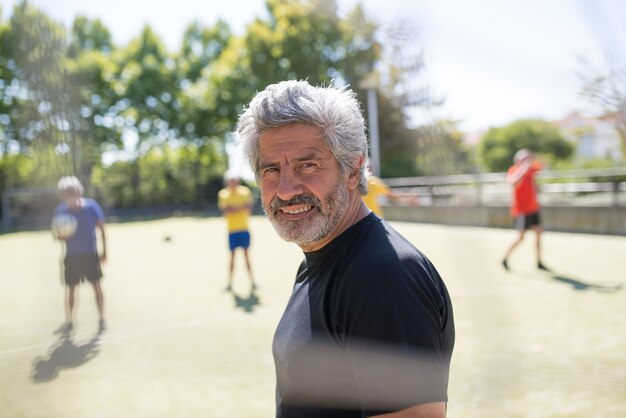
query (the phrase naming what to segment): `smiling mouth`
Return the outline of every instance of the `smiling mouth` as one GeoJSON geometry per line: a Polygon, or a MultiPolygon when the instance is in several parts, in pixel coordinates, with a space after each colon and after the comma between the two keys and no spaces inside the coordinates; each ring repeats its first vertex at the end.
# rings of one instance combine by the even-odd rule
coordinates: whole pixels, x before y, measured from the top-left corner
{"type": "Polygon", "coordinates": [[[300,208],[292,209],[288,209],[282,208],[278,209],[283,213],[290,214],[299,214],[305,212],[307,212],[313,209],[313,206],[305,206],[300,208]]]}

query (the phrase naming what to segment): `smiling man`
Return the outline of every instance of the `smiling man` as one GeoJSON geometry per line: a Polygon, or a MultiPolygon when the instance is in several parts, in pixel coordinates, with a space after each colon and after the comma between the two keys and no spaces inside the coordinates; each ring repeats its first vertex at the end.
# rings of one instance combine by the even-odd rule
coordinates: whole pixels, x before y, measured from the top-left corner
{"type": "Polygon", "coordinates": [[[445,417],[450,359],[454,343],[454,326],[451,303],[446,287],[432,263],[418,250],[383,220],[371,212],[363,202],[362,195],[368,192],[365,166],[367,143],[361,110],[352,90],[329,87],[314,87],[303,81],[285,81],[268,87],[254,98],[239,120],[237,130],[245,152],[260,185],[263,208],[277,232],[285,240],[294,242],[304,250],[304,259],[298,270],[292,294],[275,334],[273,346],[277,383],[277,417],[361,417],[382,415],[388,417],[445,417]]]}

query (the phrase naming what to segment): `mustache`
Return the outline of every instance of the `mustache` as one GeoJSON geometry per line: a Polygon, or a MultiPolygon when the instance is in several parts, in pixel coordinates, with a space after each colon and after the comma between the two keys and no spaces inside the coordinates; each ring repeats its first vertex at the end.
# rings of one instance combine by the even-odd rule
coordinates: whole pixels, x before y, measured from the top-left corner
{"type": "Polygon", "coordinates": [[[270,203],[270,208],[272,211],[276,211],[280,208],[285,206],[289,206],[301,204],[309,204],[313,206],[320,206],[320,200],[314,196],[306,194],[300,194],[302,195],[295,196],[288,200],[283,200],[279,197],[275,197],[270,203]]]}

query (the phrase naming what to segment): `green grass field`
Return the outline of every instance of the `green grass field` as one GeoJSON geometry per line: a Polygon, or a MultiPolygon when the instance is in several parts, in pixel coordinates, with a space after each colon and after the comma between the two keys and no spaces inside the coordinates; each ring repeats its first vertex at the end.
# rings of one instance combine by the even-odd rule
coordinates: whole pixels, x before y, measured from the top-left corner
{"type": "MultiPolygon", "coordinates": [[[[271,417],[274,413],[274,372],[270,346],[274,330],[290,293],[294,275],[302,255],[297,246],[280,241],[265,218],[253,217],[251,257],[260,289],[251,295],[242,259],[238,259],[234,294],[224,292],[228,259],[225,224],[221,218],[187,217],[108,225],[109,256],[103,282],[108,330],[97,335],[97,316],[91,286],[79,287],[76,331],[69,340],[53,332],[64,322],[63,289],[60,277],[61,246],[45,231],[0,235],[0,418],[151,417],[271,417]]],[[[626,275],[624,271],[625,237],[553,233],[545,234],[545,262],[555,270],[550,274],[535,271],[531,236],[511,258],[512,273],[504,272],[498,261],[515,233],[511,230],[454,227],[393,222],[394,226],[431,258],[446,282],[454,304],[457,341],[453,358],[449,391],[448,417],[626,417],[626,275]]]]}

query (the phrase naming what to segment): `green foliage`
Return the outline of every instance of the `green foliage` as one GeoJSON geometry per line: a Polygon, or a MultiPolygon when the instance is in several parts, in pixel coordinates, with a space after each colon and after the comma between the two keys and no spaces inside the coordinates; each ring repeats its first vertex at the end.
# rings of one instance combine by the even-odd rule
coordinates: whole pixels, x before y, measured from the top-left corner
{"type": "Polygon", "coordinates": [[[58,153],[54,147],[39,147],[32,150],[28,153],[13,153],[5,155],[0,159],[0,194],[4,188],[15,188],[35,186],[54,186],[61,176],[70,174],[67,170],[68,165],[67,160],[67,155],[58,153]]]}
{"type": "Polygon", "coordinates": [[[34,171],[34,162],[32,158],[23,154],[14,154],[10,155],[7,155],[0,159],[0,191],[10,188],[16,188],[28,185],[29,179],[34,171]]]}
{"type": "Polygon", "coordinates": [[[233,129],[237,116],[257,91],[264,89],[267,85],[288,79],[306,79],[313,84],[329,84],[333,79],[339,84],[346,83],[356,87],[362,78],[372,71],[379,56],[379,47],[374,38],[375,26],[365,22],[364,16],[356,10],[344,20],[338,16],[336,2],[332,0],[317,1],[301,0],[267,0],[267,6],[270,17],[266,20],[257,19],[249,25],[243,37],[232,39],[217,60],[205,69],[205,81],[198,86],[196,100],[206,103],[224,117],[223,124],[218,123],[219,128],[228,131],[233,129]],[[354,25],[347,19],[355,19],[364,25],[354,25]]]}
{"type": "Polygon", "coordinates": [[[117,51],[116,58],[118,65],[114,88],[124,103],[120,108],[120,114],[130,118],[130,125],[139,128],[140,137],[139,146],[145,138],[151,138],[168,139],[169,120],[175,118],[174,109],[172,105],[172,95],[175,85],[175,78],[172,70],[173,62],[169,56],[162,42],[150,27],[146,25],[139,36],[133,40],[127,47],[117,51]]]}
{"type": "Polygon", "coordinates": [[[439,121],[428,127],[420,129],[418,144],[419,150],[417,160],[417,166],[423,174],[436,176],[469,173],[473,171],[473,162],[469,149],[463,145],[461,140],[462,134],[456,128],[454,123],[450,121],[439,121]]]}
{"type": "Polygon", "coordinates": [[[64,28],[25,1],[15,6],[9,25],[3,36],[2,50],[8,72],[3,73],[3,84],[12,87],[3,91],[3,102],[9,105],[6,113],[2,115],[10,128],[5,131],[23,149],[40,144],[62,142],[65,137],[68,127],[64,113],[67,108],[68,100],[66,85],[63,75],[63,53],[66,41],[64,28]]]}
{"type": "Polygon", "coordinates": [[[216,191],[214,190],[215,178],[220,180],[225,168],[225,162],[212,144],[204,144],[200,146],[188,145],[177,148],[167,146],[152,149],[134,161],[116,161],[110,167],[98,166],[93,169],[92,186],[95,193],[106,207],[124,208],[169,205],[201,205],[214,200],[216,191]],[[129,181],[136,176],[137,180],[136,185],[129,181]]]}
{"type": "Polygon", "coordinates": [[[336,0],[267,0],[268,17],[252,21],[242,36],[235,36],[226,22],[219,20],[209,27],[193,21],[186,29],[179,50],[173,53],[168,52],[156,32],[147,24],[127,45],[114,46],[110,32],[101,20],[78,16],[68,31],[25,0],[16,5],[9,20],[0,25],[0,187],[54,185],[60,175],[75,174],[110,207],[122,207],[203,202],[212,192],[226,167],[224,140],[232,130],[243,107],[260,90],[269,84],[288,79],[307,79],[314,84],[349,84],[365,104],[364,80],[374,79],[379,93],[381,137],[385,166],[396,175],[408,176],[419,173],[416,158],[420,151],[420,131],[407,127],[405,107],[423,103],[423,91],[407,81],[422,68],[421,57],[408,57],[399,53],[408,44],[398,30],[393,41],[384,40],[392,52],[388,54],[379,39],[379,26],[367,17],[360,5],[339,16],[336,0]],[[124,151],[126,159],[102,166],[103,151],[124,151]]]}
{"type": "Polygon", "coordinates": [[[489,171],[506,171],[512,164],[514,154],[521,148],[529,148],[540,155],[549,162],[569,159],[574,151],[572,144],[565,139],[554,125],[547,121],[532,119],[518,120],[504,127],[491,128],[482,139],[478,147],[478,152],[480,160],[485,169],[489,171]]]}
{"type": "Polygon", "coordinates": [[[425,174],[419,170],[419,169],[414,158],[410,155],[403,153],[395,153],[387,156],[385,161],[386,163],[381,168],[381,176],[386,178],[401,177],[408,177],[421,175],[425,174]]]}
{"type": "Polygon", "coordinates": [[[454,122],[442,120],[431,125],[404,131],[399,133],[395,140],[387,140],[383,153],[381,173],[382,177],[435,176],[474,172],[474,165],[472,153],[461,141],[462,134],[457,130],[454,122]]]}
{"type": "Polygon", "coordinates": [[[110,32],[100,19],[92,20],[83,16],[78,16],[74,21],[72,27],[72,38],[67,52],[70,57],[74,57],[86,51],[99,51],[105,53],[110,53],[113,49],[112,37],[110,32]]]}
{"type": "Polygon", "coordinates": [[[425,69],[421,52],[414,52],[417,33],[411,22],[401,21],[386,30],[383,42],[385,46],[383,56],[376,72],[372,73],[365,84],[377,86],[379,131],[382,174],[395,172],[399,176],[426,175],[442,174],[441,165],[427,163],[434,157],[427,154],[437,149],[434,145],[440,141],[445,142],[447,133],[434,122],[429,126],[413,127],[410,123],[409,110],[418,108],[427,109],[440,105],[441,101],[432,96],[427,86],[419,84],[421,72],[425,69]],[[407,162],[398,166],[398,158],[407,162]]]}
{"type": "Polygon", "coordinates": [[[601,169],[618,167],[622,166],[621,162],[614,160],[610,158],[591,158],[593,159],[575,160],[560,160],[553,163],[550,167],[553,170],[561,170],[584,169],[601,169]]]}

